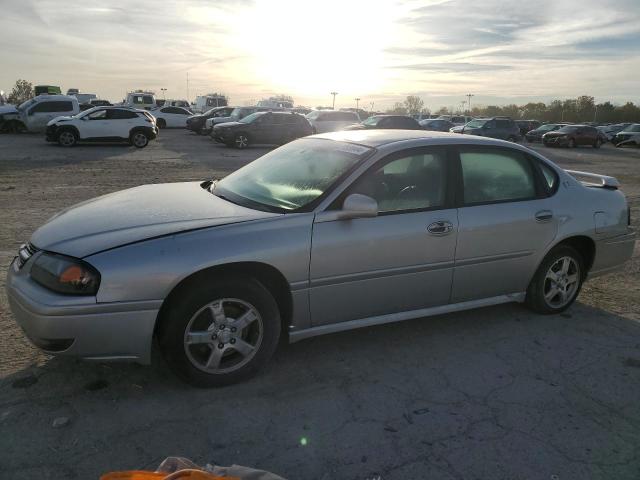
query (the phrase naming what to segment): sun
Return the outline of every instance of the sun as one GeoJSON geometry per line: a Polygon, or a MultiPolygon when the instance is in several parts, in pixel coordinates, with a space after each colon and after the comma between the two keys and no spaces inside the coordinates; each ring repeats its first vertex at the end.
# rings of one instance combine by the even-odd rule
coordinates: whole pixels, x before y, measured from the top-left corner
{"type": "Polygon", "coordinates": [[[249,58],[247,75],[253,74],[253,81],[277,92],[285,92],[301,96],[327,95],[332,89],[344,94],[363,94],[381,89],[384,85],[384,52],[391,34],[393,11],[390,3],[352,0],[314,2],[281,0],[283,1],[259,1],[250,8],[243,10],[233,27],[234,42],[249,58]]]}

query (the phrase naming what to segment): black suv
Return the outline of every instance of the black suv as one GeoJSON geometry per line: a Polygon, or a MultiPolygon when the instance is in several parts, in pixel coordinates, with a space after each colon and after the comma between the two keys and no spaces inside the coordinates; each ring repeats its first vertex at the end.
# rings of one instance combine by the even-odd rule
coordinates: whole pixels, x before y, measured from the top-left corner
{"type": "Polygon", "coordinates": [[[313,134],[312,128],[306,117],[290,112],[256,112],[236,122],[221,123],[214,126],[212,136],[217,141],[241,149],[245,148],[252,144],[283,144],[298,138],[313,134]]]}
{"type": "Polygon", "coordinates": [[[355,130],[378,129],[401,129],[418,130],[422,128],[414,118],[403,115],[376,115],[368,118],[359,124],[357,124],[345,127],[343,130],[355,130]]]}
{"type": "Polygon", "coordinates": [[[187,129],[191,130],[199,134],[203,134],[207,132],[204,131],[206,120],[214,117],[226,117],[230,116],[235,107],[215,107],[202,114],[192,116],[187,119],[186,124],[187,129]]]}
{"type": "Polygon", "coordinates": [[[517,141],[521,138],[520,129],[510,117],[493,117],[485,118],[475,119],[466,124],[463,128],[460,133],[487,137],[511,141],[513,142],[517,141]]]}

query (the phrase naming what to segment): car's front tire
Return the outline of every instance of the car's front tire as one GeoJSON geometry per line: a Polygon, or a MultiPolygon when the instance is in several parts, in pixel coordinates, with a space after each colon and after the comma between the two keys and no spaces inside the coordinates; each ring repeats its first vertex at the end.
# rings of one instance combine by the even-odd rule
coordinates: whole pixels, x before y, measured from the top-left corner
{"type": "Polygon", "coordinates": [[[250,139],[248,135],[244,133],[239,133],[235,136],[234,141],[234,146],[239,149],[243,149],[248,147],[250,144],[250,139]]]}
{"type": "Polygon", "coordinates": [[[537,313],[546,314],[555,314],[563,311],[570,307],[577,297],[579,293],[586,274],[583,259],[579,252],[569,245],[561,245],[551,250],[543,260],[535,274],[527,290],[525,302],[528,307],[537,313]]]}
{"type": "Polygon", "coordinates": [[[68,128],[61,130],[57,137],[57,143],[61,146],[66,148],[76,146],[78,139],[76,132],[68,128]]]}
{"type": "Polygon", "coordinates": [[[593,146],[595,149],[599,149],[601,147],[602,143],[601,139],[599,137],[595,142],[593,146]]]}
{"type": "Polygon", "coordinates": [[[281,323],[278,305],[268,290],[258,281],[249,277],[234,276],[217,279],[209,279],[205,282],[193,285],[170,304],[160,320],[159,343],[164,357],[175,372],[188,383],[198,387],[214,387],[237,383],[250,377],[266,364],[276,349],[280,337],[281,323]]]}
{"type": "Polygon", "coordinates": [[[130,142],[134,147],[139,148],[143,148],[148,145],[149,139],[147,135],[143,131],[137,130],[139,131],[133,131],[130,136],[130,142]]]}

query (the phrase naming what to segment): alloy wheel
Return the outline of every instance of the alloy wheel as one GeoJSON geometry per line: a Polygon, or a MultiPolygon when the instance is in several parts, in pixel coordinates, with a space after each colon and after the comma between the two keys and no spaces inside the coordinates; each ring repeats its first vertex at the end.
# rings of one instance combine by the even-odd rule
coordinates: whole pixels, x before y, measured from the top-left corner
{"type": "Polygon", "coordinates": [[[236,147],[241,149],[247,147],[249,142],[247,137],[244,135],[238,135],[235,140],[235,143],[236,147]]]}
{"type": "Polygon", "coordinates": [[[575,259],[569,256],[563,256],[554,262],[548,270],[545,276],[543,289],[545,301],[549,307],[556,308],[561,308],[571,302],[580,284],[580,268],[575,259]]]}
{"type": "Polygon", "coordinates": [[[58,140],[61,145],[66,147],[74,145],[76,143],[76,139],[74,134],[72,132],[68,131],[64,131],[60,133],[59,138],[58,140]]]}
{"type": "Polygon", "coordinates": [[[233,298],[222,298],[205,305],[194,314],[187,325],[184,337],[184,347],[186,355],[193,366],[209,374],[216,374],[229,373],[239,369],[251,360],[260,348],[264,333],[263,320],[257,309],[248,302],[233,298]]]}
{"type": "Polygon", "coordinates": [[[136,147],[140,148],[145,146],[148,142],[147,136],[142,133],[136,133],[133,138],[133,142],[136,147]]]}

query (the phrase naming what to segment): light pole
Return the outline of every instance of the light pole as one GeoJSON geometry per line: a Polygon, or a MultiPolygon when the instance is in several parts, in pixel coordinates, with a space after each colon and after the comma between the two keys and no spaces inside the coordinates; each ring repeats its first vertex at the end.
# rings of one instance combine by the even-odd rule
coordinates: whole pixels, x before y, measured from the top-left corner
{"type": "Polygon", "coordinates": [[[358,109],[360,98],[355,98],[356,104],[356,110],[358,109]]]}
{"type": "Polygon", "coordinates": [[[370,102],[370,113],[373,113],[374,107],[374,102],[372,102],[374,101],[370,102]]]}
{"type": "Polygon", "coordinates": [[[467,94],[468,102],[468,111],[470,115],[471,113],[471,97],[475,96],[473,95],[475,94],[467,94]]]}
{"type": "Polygon", "coordinates": [[[166,93],[167,89],[165,88],[161,88],[161,90],[163,94],[163,100],[166,99],[165,91],[166,93]]]}
{"type": "Polygon", "coordinates": [[[333,96],[333,100],[332,109],[335,109],[335,98],[338,93],[334,91],[334,92],[329,93],[333,96]]]}

